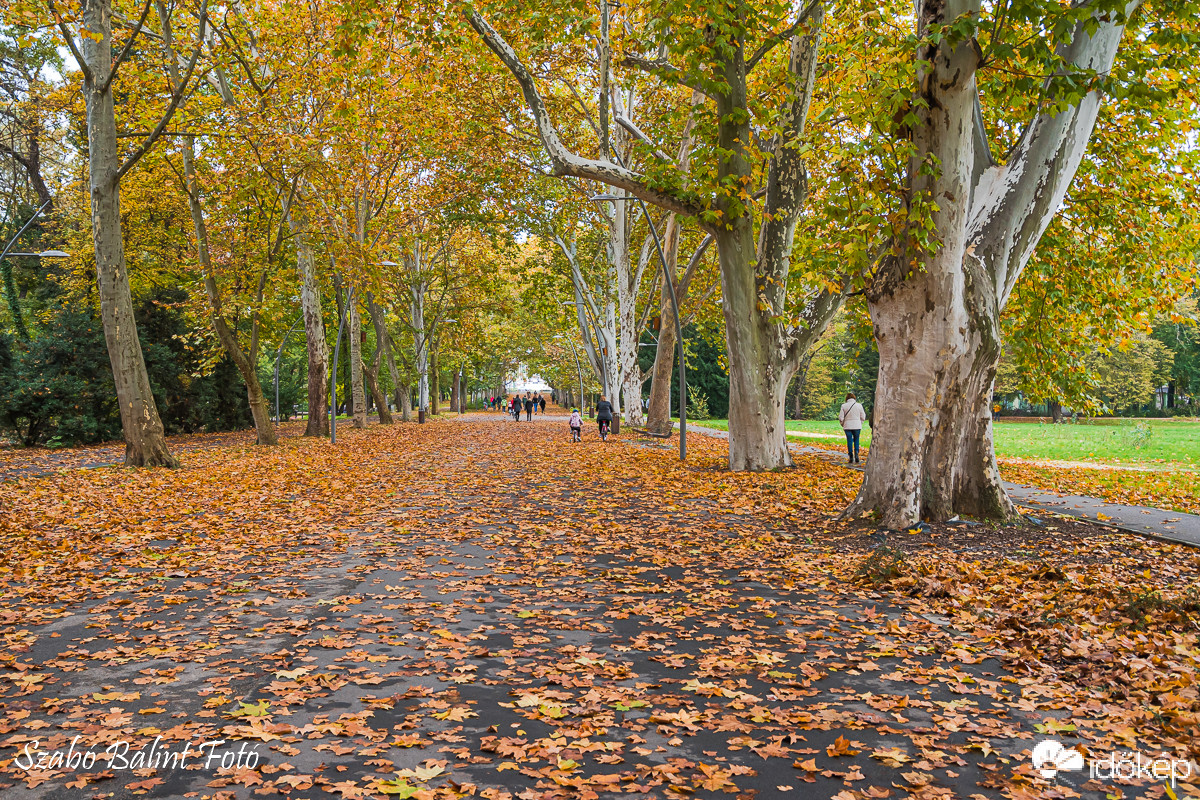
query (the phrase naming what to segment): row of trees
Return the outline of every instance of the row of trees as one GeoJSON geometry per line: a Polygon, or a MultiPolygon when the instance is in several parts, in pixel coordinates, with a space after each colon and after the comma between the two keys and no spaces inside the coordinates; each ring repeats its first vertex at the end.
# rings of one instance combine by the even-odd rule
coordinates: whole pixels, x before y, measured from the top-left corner
{"type": "MultiPolygon", "coordinates": [[[[213,10],[202,0],[123,5],[89,0],[77,11],[26,0],[5,11],[19,82],[9,121],[12,183],[31,201],[54,189],[35,163],[53,150],[56,237],[76,256],[63,271],[67,293],[86,294],[92,266],[130,464],[172,464],[135,324],[134,297],[158,281],[184,286],[207,345],[239,370],[261,443],[276,441],[257,365],[298,314],[303,319],[311,435],[327,423],[330,349],[347,360],[354,424],[364,425],[368,394],[379,409],[429,406],[434,354],[451,347],[498,375],[520,360],[564,378],[576,354],[632,424],[668,428],[673,360],[672,289],[688,329],[721,330],[729,392],[730,468],[756,470],[790,465],[783,424],[788,391],[840,317],[868,321],[876,383],[874,453],[851,515],[874,513],[892,527],[961,513],[1001,518],[1013,512],[999,480],[991,439],[991,397],[1006,335],[1029,375],[1046,375],[1043,394],[1068,401],[1088,381],[1079,351],[1118,345],[1172,310],[1194,281],[1194,71],[1189,2],[1015,0],[871,3],[669,0],[529,7],[513,0],[491,0],[464,9],[382,3],[326,6],[291,0],[213,10]],[[81,78],[82,98],[47,72],[81,78]],[[640,401],[649,380],[649,420],[640,401]],[[651,365],[638,351],[656,344],[651,365]]],[[[15,331],[26,312],[8,290],[15,331]]]]}

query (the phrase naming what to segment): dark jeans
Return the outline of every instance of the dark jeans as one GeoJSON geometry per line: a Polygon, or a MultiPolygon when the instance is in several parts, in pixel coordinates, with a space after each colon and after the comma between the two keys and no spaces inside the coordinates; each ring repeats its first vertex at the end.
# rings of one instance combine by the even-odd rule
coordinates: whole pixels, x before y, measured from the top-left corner
{"type": "Polygon", "coordinates": [[[859,457],[859,445],[861,429],[845,429],[845,433],[847,441],[848,457],[854,461],[858,461],[859,457]]]}

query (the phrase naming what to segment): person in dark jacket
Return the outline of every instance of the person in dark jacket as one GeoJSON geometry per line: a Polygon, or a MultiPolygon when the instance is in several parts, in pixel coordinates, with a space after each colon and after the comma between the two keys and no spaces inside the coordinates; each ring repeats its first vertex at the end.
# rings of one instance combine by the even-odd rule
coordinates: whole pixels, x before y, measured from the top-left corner
{"type": "Polygon", "coordinates": [[[606,437],[612,423],[614,411],[613,405],[602,395],[595,408],[600,434],[602,439],[606,437]]]}
{"type": "Polygon", "coordinates": [[[540,396],[539,399],[540,409],[540,413],[545,414],[546,404],[546,400],[544,396],[540,396]]]}
{"type": "Polygon", "coordinates": [[[531,421],[533,408],[534,404],[532,399],[526,395],[524,402],[524,408],[526,413],[526,417],[527,421],[531,421]]]}

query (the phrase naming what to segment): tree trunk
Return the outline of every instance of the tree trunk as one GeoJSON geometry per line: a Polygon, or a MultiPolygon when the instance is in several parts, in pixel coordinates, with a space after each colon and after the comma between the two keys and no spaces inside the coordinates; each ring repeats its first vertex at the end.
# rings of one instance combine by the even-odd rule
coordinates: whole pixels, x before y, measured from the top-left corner
{"type": "Polygon", "coordinates": [[[354,428],[366,428],[366,401],[364,387],[362,352],[362,343],[363,333],[358,298],[354,297],[348,305],[349,366],[350,373],[352,424],[354,428]]]}
{"type": "Polygon", "coordinates": [[[721,275],[729,371],[729,409],[728,420],[730,469],[736,471],[756,471],[776,469],[793,465],[787,446],[784,412],[784,401],[795,363],[785,358],[785,350],[775,342],[774,326],[764,320],[758,309],[759,300],[752,260],[756,259],[749,219],[741,218],[733,226],[733,230],[716,236],[716,242],[721,262],[721,275]]]}
{"type": "Polygon", "coordinates": [[[460,397],[461,391],[460,376],[457,371],[453,373],[452,391],[450,399],[450,404],[449,411],[456,413],[460,411],[460,397]]]}
{"type": "Polygon", "coordinates": [[[1058,424],[1062,422],[1063,418],[1062,403],[1056,400],[1048,401],[1049,410],[1053,425],[1054,424],[1058,424]]]}
{"type": "MultiPolygon", "coordinates": [[[[1014,510],[999,481],[991,438],[991,391],[1001,351],[993,289],[980,270],[966,269],[968,207],[974,162],[975,67],[979,56],[970,41],[951,46],[944,41],[928,49],[928,73],[919,75],[921,102],[913,104],[922,118],[913,134],[916,155],[910,168],[910,193],[942,199],[930,216],[940,237],[936,251],[923,257],[923,265],[915,270],[907,241],[897,245],[902,251],[884,259],[867,296],[880,358],[875,404],[875,429],[863,487],[846,513],[852,517],[868,510],[880,513],[884,527],[902,529],[923,518],[941,522],[959,512],[1006,518],[1014,510]],[[935,175],[916,166],[929,153],[941,167],[935,175]]],[[[960,2],[926,7],[920,23],[923,31],[970,10],[960,2]]]]}
{"type": "Polygon", "coordinates": [[[124,251],[121,223],[114,100],[110,80],[112,58],[111,39],[111,10],[109,0],[89,0],[83,7],[84,35],[80,37],[83,58],[91,74],[85,82],[88,139],[89,183],[95,256],[103,327],[113,373],[126,447],[125,464],[129,466],[178,466],[165,441],[164,429],[155,404],[136,327],[124,251]]]}
{"type": "Polygon", "coordinates": [[[661,322],[658,332],[658,340],[652,374],[648,414],[646,428],[652,432],[662,434],[668,433],[672,430],[671,411],[673,395],[672,379],[674,371],[676,343],[676,332],[670,308],[670,300],[667,288],[664,282],[661,292],[660,313],[661,322]]]}
{"type": "Polygon", "coordinates": [[[316,278],[315,255],[308,239],[307,218],[300,212],[293,211],[289,216],[289,224],[293,234],[296,251],[301,308],[304,319],[307,359],[307,383],[308,415],[304,436],[329,436],[329,379],[328,370],[329,352],[323,320],[320,293],[316,278]]]}
{"type": "Polygon", "coordinates": [[[412,413],[412,386],[405,385],[396,389],[399,405],[402,417],[402,421],[407,422],[411,421],[412,413]]]}
{"type": "Polygon", "coordinates": [[[386,398],[378,386],[378,361],[374,361],[370,369],[364,369],[364,378],[370,391],[370,395],[380,417],[380,424],[387,425],[393,424],[394,420],[388,406],[386,398]]]}
{"type": "MultiPolygon", "coordinates": [[[[658,340],[652,372],[651,386],[646,426],[652,432],[663,434],[670,433],[672,426],[670,415],[672,403],[672,378],[677,340],[674,322],[674,311],[666,275],[662,275],[660,283],[658,340]]],[[[682,304],[687,288],[676,279],[680,233],[677,215],[670,214],[663,235],[663,244],[666,267],[676,288],[676,301],[682,304]]],[[[686,141],[681,150],[680,162],[686,166],[690,143],[686,141]]]]}
{"type": "MultiPolygon", "coordinates": [[[[922,195],[938,200],[930,219],[939,244],[932,255],[911,257],[923,261],[923,270],[909,276],[908,242],[897,242],[898,255],[881,265],[867,294],[880,355],[879,386],[875,396],[876,424],[864,484],[847,515],[878,511],[887,527],[900,528],[923,518],[939,521],[958,513],[1001,520],[1016,513],[1003,488],[995,460],[991,414],[991,392],[1000,354],[999,317],[1021,272],[1065,196],[1090,139],[1101,99],[1097,90],[1065,109],[1048,101],[1026,128],[1003,166],[993,164],[977,107],[975,76],[979,56],[972,42],[951,43],[945,39],[920,53],[919,94],[912,106],[919,120],[913,127],[914,157],[909,171],[910,201],[922,195]],[[919,165],[938,163],[936,175],[919,165]]],[[[1115,14],[1101,10],[1077,23],[1071,40],[1058,46],[1062,62],[1105,74],[1111,67],[1124,29],[1115,14]]],[[[978,0],[950,0],[923,6],[918,30],[926,31],[978,10],[978,0]]],[[[1131,14],[1139,0],[1130,0],[1124,9],[1131,14]]]]}
{"type": "MultiPolygon", "coordinates": [[[[197,240],[198,262],[203,275],[203,281],[210,307],[212,321],[219,340],[241,375],[246,387],[248,401],[256,429],[257,445],[278,445],[277,433],[257,373],[255,352],[246,353],[238,343],[236,334],[224,317],[222,302],[211,264],[206,225],[194,163],[193,142],[189,137],[183,144],[181,151],[183,171],[194,230],[197,240]]],[[[173,80],[178,83],[173,53],[168,43],[166,50],[173,80]]],[[[165,38],[169,43],[169,32],[165,38]]]]}

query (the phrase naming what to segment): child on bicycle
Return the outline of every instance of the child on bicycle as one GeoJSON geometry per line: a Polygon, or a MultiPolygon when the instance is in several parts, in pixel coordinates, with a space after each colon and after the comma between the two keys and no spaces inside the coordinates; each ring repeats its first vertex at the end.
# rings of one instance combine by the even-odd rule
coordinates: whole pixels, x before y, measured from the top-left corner
{"type": "Polygon", "coordinates": [[[579,409],[572,409],[572,413],[569,422],[573,442],[580,442],[581,438],[582,418],[579,409]]]}

